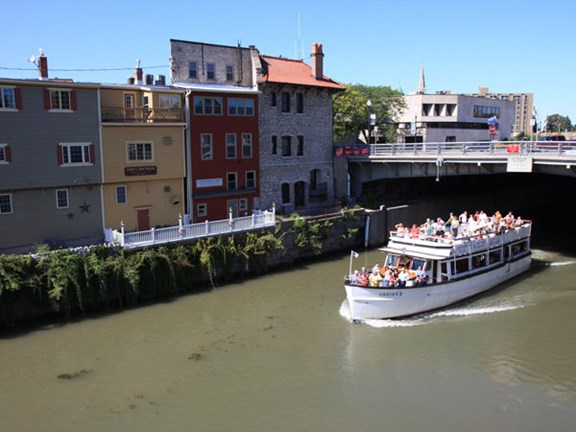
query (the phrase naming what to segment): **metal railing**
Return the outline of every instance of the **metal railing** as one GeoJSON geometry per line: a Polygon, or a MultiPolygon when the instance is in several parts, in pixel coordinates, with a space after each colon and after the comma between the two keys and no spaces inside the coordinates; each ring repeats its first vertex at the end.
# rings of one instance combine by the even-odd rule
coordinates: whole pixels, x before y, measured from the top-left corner
{"type": "Polygon", "coordinates": [[[202,238],[210,236],[240,232],[269,227],[273,227],[276,223],[275,218],[275,207],[270,211],[257,211],[250,216],[234,218],[230,217],[228,219],[215,221],[206,221],[201,223],[191,224],[183,224],[181,215],[179,218],[179,224],[176,226],[161,228],[153,228],[149,230],[125,233],[123,223],[120,231],[116,230],[106,230],[105,235],[106,242],[116,244],[125,248],[140,248],[153,245],[164,244],[202,238]]]}
{"type": "Polygon", "coordinates": [[[101,109],[101,114],[102,122],[116,122],[120,123],[129,122],[183,122],[183,110],[180,108],[151,108],[147,107],[129,108],[121,107],[103,106],[101,109]]]}
{"type": "Polygon", "coordinates": [[[535,155],[542,156],[546,155],[555,156],[559,156],[576,157],[576,141],[480,141],[478,142],[402,143],[371,144],[369,154],[363,155],[354,155],[355,158],[385,157],[394,156],[402,156],[411,155],[415,156],[448,155],[465,155],[476,154],[500,156],[517,154],[526,155],[535,155]]]}

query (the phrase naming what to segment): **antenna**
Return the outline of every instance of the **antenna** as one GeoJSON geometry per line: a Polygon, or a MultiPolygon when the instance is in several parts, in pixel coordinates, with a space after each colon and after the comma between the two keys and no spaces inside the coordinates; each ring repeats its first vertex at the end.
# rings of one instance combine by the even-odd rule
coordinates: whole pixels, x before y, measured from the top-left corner
{"type": "Polygon", "coordinates": [[[36,65],[36,57],[37,56],[34,55],[30,56],[27,60],[27,61],[36,65]]]}
{"type": "Polygon", "coordinates": [[[302,59],[302,43],[301,39],[300,22],[300,13],[298,10],[297,29],[297,39],[295,42],[295,55],[296,59],[302,59]]]}

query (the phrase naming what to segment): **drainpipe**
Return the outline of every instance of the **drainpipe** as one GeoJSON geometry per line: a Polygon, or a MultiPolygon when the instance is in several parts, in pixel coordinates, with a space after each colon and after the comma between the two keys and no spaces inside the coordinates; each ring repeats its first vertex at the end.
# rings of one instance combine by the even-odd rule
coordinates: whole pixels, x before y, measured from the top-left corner
{"type": "Polygon", "coordinates": [[[192,92],[191,90],[186,90],[185,97],[185,124],[186,122],[184,141],[185,148],[186,172],[186,188],[187,190],[185,208],[190,217],[190,223],[194,223],[194,220],[192,190],[192,168],[190,128],[191,128],[190,121],[190,104],[189,100],[192,92]]]}

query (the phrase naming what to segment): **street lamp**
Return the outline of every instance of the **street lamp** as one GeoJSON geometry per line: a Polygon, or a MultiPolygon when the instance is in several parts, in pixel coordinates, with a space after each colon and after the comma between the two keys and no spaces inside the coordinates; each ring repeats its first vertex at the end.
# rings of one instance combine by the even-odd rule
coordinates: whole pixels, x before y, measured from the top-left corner
{"type": "Polygon", "coordinates": [[[367,107],[368,107],[369,117],[368,140],[368,144],[372,144],[371,143],[372,130],[376,131],[376,114],[371,112],[372,101],[369,98],[366,103],[367,107]]]}

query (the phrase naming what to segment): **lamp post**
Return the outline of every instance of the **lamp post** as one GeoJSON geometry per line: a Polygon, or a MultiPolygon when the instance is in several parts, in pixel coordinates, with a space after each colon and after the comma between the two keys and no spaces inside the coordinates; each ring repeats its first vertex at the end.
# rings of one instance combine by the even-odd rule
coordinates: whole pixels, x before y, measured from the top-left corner
{"type": "Polygon", "coordinates": [[[372,142],[371,138],[372,134],[372,130],[376,130],[376,114],[371,112],[372,101],[369,98],[366,103],[366,104],[368,108],[368,117],[369,121],[368,134],[368,144],[371,144],[372,142]]]}

